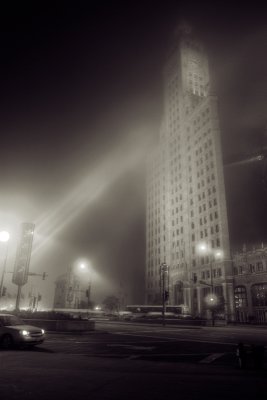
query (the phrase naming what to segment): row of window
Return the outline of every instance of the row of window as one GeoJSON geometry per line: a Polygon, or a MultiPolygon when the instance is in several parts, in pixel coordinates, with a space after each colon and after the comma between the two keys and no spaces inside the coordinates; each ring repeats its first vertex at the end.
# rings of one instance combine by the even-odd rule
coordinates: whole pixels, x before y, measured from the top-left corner
{"type": "MultiPolygon", "coordinates": [[[[267,283],[265,282],[266,283],[255,284],[251,286],[251,294],[252,304],[254,307],[261,306],[267,306],[267,283]]],[[[247,291],[245,286],[239,286],[234,289],[235,308],[236,306],[237,310],[239,308],[247,307],[248,306],[247,291]]]]}
{"type": "MultiPolygon", "coordinates": [[[[206,228],[202,231],[201,229],[200,234],[200,239],[203,239],[208,237],[209,235],[208,231],[206,228]]],[[[196,241],[197,237],[195,233],[194,232],[191,236],[191,241],[194,242],[196,241]]],[[[220,245],[220,241],[218,237],[216,240],[216,245],[218,246],[220,245]]],[[[214,230],[212,227],[210,230],[210,234],[213,235],[214,235],[214,230]]]]}
{"type": "Polygon", "coordinates": [[[240,275],[250,273],[259,273],[264,271],[264,267],[263,262],[260,261],[255,264],[250,264],[246,265],[236,266],[233,268],[234,275],[240,275]]]}
{"type": "MultiPolygon", "coordinates": [[[[222,269],[220,268],[213,268],[212,271],[212,277],[214,278],[221,277],[222,275],[222,269]]],[[[203,270],[205,271],[201,271],[201,279],[210,279],[211,277],[211,271],[209,270],[203,270]]]]}

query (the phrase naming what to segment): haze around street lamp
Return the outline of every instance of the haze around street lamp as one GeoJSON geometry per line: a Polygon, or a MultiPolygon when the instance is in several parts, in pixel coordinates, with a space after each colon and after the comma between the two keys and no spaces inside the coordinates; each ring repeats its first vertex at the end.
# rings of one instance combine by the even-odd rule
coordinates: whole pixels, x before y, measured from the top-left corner
{"type": "Polygon", "coordinates": [[[10,236],[8,232],[6,231],[1,231],[0,234],[0,242],[7,242],[9,240],[10,236]]]}

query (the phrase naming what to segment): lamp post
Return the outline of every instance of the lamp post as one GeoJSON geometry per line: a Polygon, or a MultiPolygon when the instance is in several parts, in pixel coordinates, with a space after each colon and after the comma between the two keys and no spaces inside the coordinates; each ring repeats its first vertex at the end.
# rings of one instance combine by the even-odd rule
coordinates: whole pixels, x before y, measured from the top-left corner
{"type": "Polygon", "coordinates": [[[200,283],[210,287],[211,288],[211,292],[207,300],[210,306],[211,316],[212,322],[212,326],[215,326],[215,319],[214,308],[216,305],[218,300],[216,294],[214,293],[213,268],[213,263],[214,261],[222,258],[222,251],[218,249],[219,250],[213,250],[208,247],[206,243],[200,243],[197,247],[199,254],[206,255],[211,255],[210,266],[210,282],[209,284],[204,281],[200,281],[200,283]]]}
{"type": "Polygon", "coordinates": [[[89,271],[89,268],[85,263],[81,263],[80,265],[80,269],[82,270],[86,270],[86,269],[88,270],[90,274],[89,280],[88,283],[88,288],[86,289],[87,305],[88,311],[90,306],[91,293],[92,279],[91,275],[91,271],[89,271]]]}
{"type": "Polygon", "coordinates": [[[90,263],[87,261],[82,261],[84,262],[79,262],[78,267],[79,271],[81,271],[86,272],[89,277],[87,289],[85,291],[84,289],[79,291],[80,293],[85,292],[87,299],[87,306],[88,312],[90,307],[91,302],[91,298],[92,282],[92,269],[90,263]]]}
{"type": "Polygon", "coordinates": [[[8,232],[6,231],[1,231],[0,234],[0,242],[5,243],[6,243],[4,256],[3,259],[3,266],[1,278],[0,283],[0,298],[2,297],[3,289],[4,277],[6,270],[6,266],[8,251],[8,243],[10,236],[8,232]]]}

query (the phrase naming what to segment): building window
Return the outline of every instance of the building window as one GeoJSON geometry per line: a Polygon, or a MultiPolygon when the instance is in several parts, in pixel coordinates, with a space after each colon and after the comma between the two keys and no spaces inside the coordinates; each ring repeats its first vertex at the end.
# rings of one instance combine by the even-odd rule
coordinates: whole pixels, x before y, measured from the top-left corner
{"type": "Polygon", "coordinates": [[[203,292],[202,290],[203,296],[204,298],[209,295],[210,291],[211,291],[210,288],[211,287],[207,287],[203,288],[203,292]]]}
{"type": "Polygon", "coordinates": [[[252,302],[253,306],[267,306],[267,283],[262,283],[260,284],[256,284],[251,287],[252,302]]]}
{"type": "Polygon", "coordinates": [[[261,262],[257,262],[257,272],[263,272],[263,263],[261,262]]]}
{"type": "Polygon", "coordinates": [[[237,286],[234,290],[235,307],[238,308],[247,307],[247,297],[246,288],[243,286],[237,286]]]}
{"type": "Polygon", "coordinates": [[[217,296],[221,298],[223,297],[223,288],[220,284],[220,286],[215,286],[214,291],[217,296]]]}
{"type": "Polygon", "coordinates": [[[251,273],[255,273],[255,265],[251,264],[249,266],[249,272],[251,273]]]}

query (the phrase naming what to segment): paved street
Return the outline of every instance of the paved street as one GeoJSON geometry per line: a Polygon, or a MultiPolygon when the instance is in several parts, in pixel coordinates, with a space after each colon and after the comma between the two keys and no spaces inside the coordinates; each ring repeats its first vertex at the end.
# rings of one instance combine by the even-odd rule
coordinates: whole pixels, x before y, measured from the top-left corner
{"type": "Polygon", "coordinates": [[[222,399],[241,396],[245,399],[266,397],[267,393],[266,376],[266,368],[262,371],[256,371],[251,367],[247,370],[243,371],[238,368],[235,353],[236,343],[242,339],[246,343],[263,343],[266,339],[267,330],[260,328],[245,328],[167,327],[110,322],[97,322],[96,331],[81,335],[48,333],[45,343],[33,350],[18,350],[0,351],[1,372],[0,377],[0,396],[4,399],[43,399],[59,397],[66,399],[78,398],[83,399],[146,399],[150,397],[154,399],[171,399],[175,392],[180,399],[198,399],[203,395],[207,399],[222,399]]]}
{"type": "Polygon", "coordinates": [[[122,323],[105,321],[107,322],[96,322],[96,331],[85,335],[48,334],[47,341],[39,348],[48,351],[69,354],[77,354],[101,357],[100,356],[170,361],[195,362],[208,363],[207,357],[212,362],[218,364],[223,364],[228,363],[233,366],[236,365],[236,346],[241,340],[247,346],[260,344],[265,345],[267,332],[264,328],[228,327],[213,327],[159,326],[143,324],[122,323]]]}

